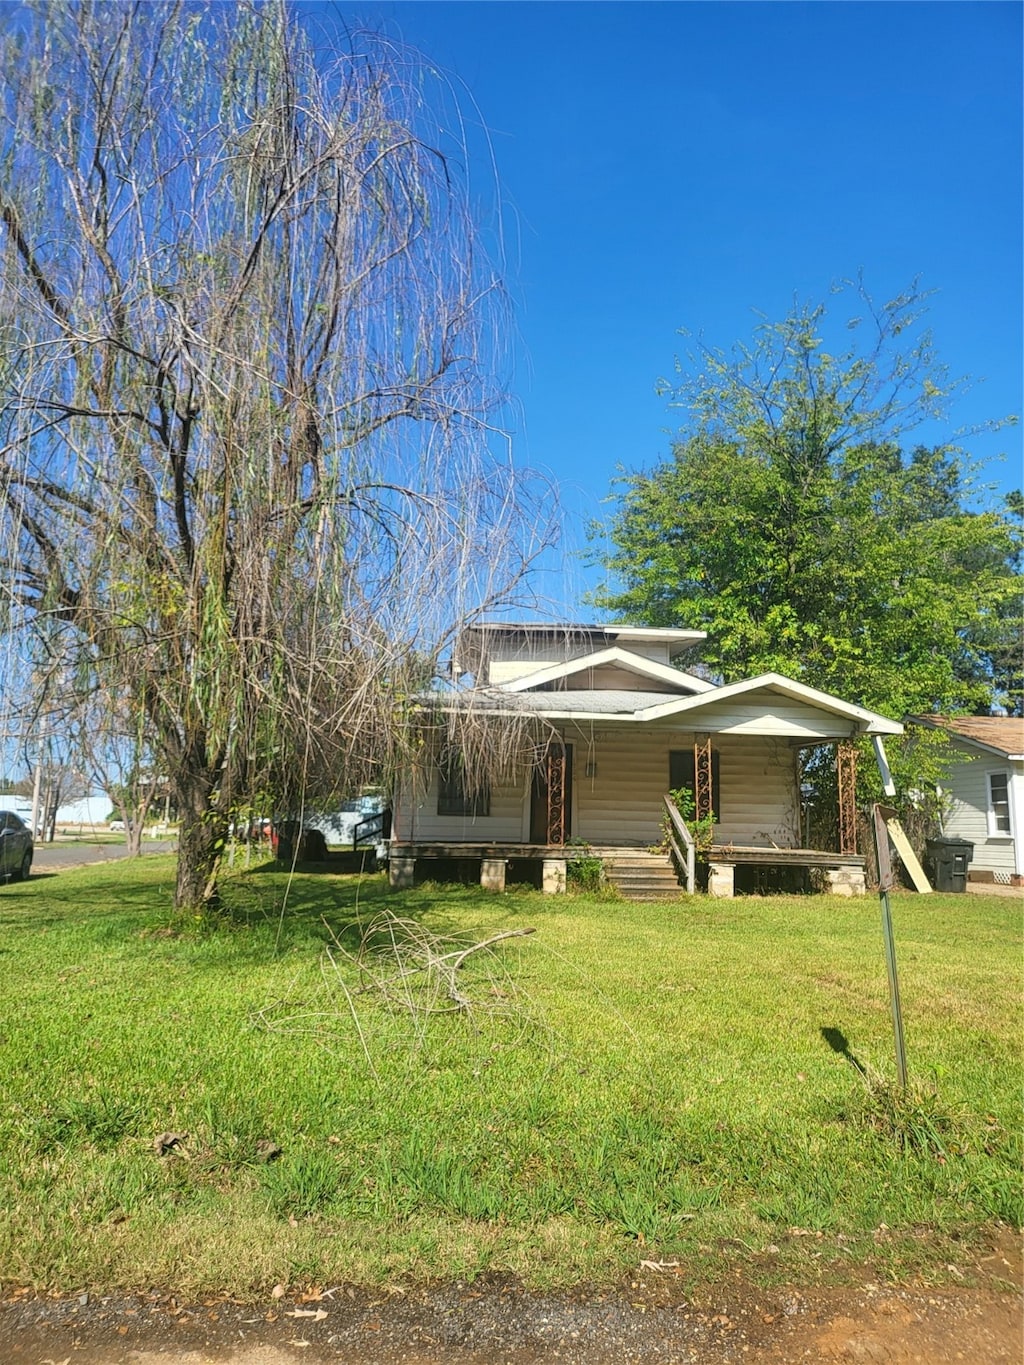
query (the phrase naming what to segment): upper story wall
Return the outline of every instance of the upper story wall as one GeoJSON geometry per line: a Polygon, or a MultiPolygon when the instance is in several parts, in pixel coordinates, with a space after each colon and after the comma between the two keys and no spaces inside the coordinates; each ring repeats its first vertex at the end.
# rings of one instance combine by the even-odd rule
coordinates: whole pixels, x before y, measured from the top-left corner
{"type": "Polygon", "coordinates": [[[704,637],[704,632],[612,626],[592,626],[548,628],[517,625],[504,628],[481,627],[467,630],[460,641],[457,652],[456,669],[474,674],[478,683],[499,684],[522,678],[549,666],[568,662],[616,645],[644,659],[667,666],[671,665],[673,658],[704,637]]]}

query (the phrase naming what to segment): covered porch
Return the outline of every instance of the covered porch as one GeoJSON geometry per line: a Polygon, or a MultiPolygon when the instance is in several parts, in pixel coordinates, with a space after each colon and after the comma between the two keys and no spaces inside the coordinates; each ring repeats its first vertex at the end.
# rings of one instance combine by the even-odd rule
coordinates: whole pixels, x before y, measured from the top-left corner
{"type": "MultiPolygon", "coordinates": [[[[748,682],[665,699],[649,692],[609,691],[519,693],[515,710],[529,697],[532,726],[522,732],[521,760],[491,785],[462,792],[455,767],[439,757],[422,765],[420,787],[399,803],[391,849],[393,886],[407,885],[431,863],[459,862],[491,890],[503,887],[509,871],[530,867],[546,891],[563,889],[567,861],[593,855],[610,865],[631,849],[637,858],[661,856],[680,889],[727,896],[750,889],[784,890],[786,877],[802,886],[855,896],[865,890],[865,860],[856,846],[856,736],[900,731],[898,724],[787,679],[766,675],[748,682]],[[835,752],[834,828],[825,848],[810,846],[801,801],[801,753],[824,745],[835,752]],[[688,820],[681,817],[669,792],[689,792],[688,820]]],[[[498,717],[507,713],[504,693],[498,717]]]]}

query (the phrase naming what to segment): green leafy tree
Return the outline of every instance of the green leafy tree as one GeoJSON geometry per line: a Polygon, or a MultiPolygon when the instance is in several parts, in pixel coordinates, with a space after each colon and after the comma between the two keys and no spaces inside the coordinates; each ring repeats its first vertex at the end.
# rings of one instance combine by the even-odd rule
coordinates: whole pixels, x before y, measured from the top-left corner
{"type": "Polygon", "coordinates": [[[969,507],[971,468],[962,451],[952,444],[913,444],[907,436],[923,422],[941,420],[954,390],[919,325],[924,300],[915,288],[879,308],[859,284],[847,287],[856,297],[858,315],[847,322],[853,339],[836,355],[825,346],[826,307],[800,307],[779,323],[766,323],[730,356],[703,348],[665,389],[686,418],[669,459],[648,472],[624,474],[599,556],[611,578],[591,599],[621,620],[706,630],[709,638],[694,655],[726,681],[774,670],[898,718],[909,712],[986,710],[1005,700],[1007,651],[1014,602],[1019,602],[1019,537],[1007,512],[969,507]]]}

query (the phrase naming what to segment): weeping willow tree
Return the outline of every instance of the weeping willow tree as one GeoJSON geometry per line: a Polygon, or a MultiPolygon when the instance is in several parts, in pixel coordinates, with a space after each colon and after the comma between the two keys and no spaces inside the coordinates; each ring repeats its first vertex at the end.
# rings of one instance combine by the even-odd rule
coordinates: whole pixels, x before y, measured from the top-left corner
{"type": "Polygon", "coordinates": [[[430,118],[423,70],[372,37],[327,55],[309,42],[282,2],[212,6],[104,2],[28,6],[2,40],[0,184],[0,560],[7,628],[68,699],[108,707],[128,733],[143,733],[181,817],[177,907],[197,908],[214,896],[219,854],[233,806],[264,790],[290,805],[308,793],[386,780],[409,756],[409,712],[461,625],[516,598],[542,520],[493,442],[494,393],[484,374],[501,318],[500,292],[474,242],[463,153],[430,118]]]}

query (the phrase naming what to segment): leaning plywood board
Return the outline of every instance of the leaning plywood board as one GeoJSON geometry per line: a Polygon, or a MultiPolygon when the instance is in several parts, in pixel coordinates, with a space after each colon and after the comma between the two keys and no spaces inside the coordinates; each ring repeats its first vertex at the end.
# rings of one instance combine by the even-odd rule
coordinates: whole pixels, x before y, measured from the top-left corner
{"type": "Polygon", "coordinates": [[[932,888],[912,848],[910,843],[897,818],[893,816],[886,819],[886,826],[890,840],[897,851],[917,891],[921,893],[930,893],[932,888]]]}

